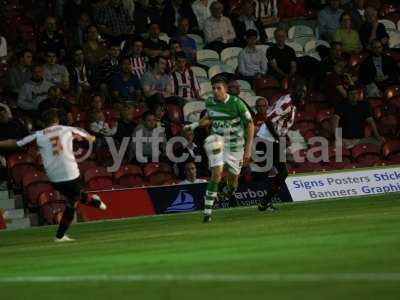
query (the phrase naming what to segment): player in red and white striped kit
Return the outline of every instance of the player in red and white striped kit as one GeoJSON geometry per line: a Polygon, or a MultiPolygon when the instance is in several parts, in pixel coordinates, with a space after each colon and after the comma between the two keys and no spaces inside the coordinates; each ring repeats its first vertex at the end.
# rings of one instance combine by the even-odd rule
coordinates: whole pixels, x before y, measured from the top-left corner
{"type": "Polygon", "coordinates": [[[73,219],[75,212],[76,206],[78,202],[90,206],[95,207],[101,210],[106,210],[106,206],[96,194],[90,195],[83,191],[81,185],[79,169],[73,151],[73,142],[74,138],[82,138],[94,143],[95,138],[82,130],[77,128],[59,125],[58,110],[52,109],[44,113],[45,129],[36,132],[18,141],[14,140],[6,140],[0,142],[0,148],[22,147],[32,142],[36,142],[40,152],[45,170],[48,177],[54,188],[67,198],[67,204],[57,231],[55,241],[62,242],[74,241],[65,234],[73,219]]]}
{"type": "Polygon", "coordinates": [[[290,128],[293,126],[296,112],[296,106],[303,101],[307,91],[306,83],[302,80],[298,80],[292,88],[290,93],[282,96],[267,110],[267,119],[257,133],[257,137],[258,137],[266,141],[266,143],[257,143],[257,150],[261,152],[267,151],[265,147],[272,145],[272,158],[273,166],[277,172],[274,178],[270,189],[265,197],[258,207],[260,211],[271,210],[276,210],[272,203],[272,198],[277,194],[278,194],[288,175],[288,172],[285,161],[281,159],[280,146],[279,142],[281,137],[285,138],[290,128]]]}

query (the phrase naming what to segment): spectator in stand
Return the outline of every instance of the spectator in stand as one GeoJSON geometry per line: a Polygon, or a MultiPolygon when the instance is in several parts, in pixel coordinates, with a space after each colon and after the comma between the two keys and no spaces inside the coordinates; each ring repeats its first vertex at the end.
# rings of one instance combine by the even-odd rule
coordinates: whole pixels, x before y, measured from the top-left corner
{"type": "Polygon", "coordinates": [[[105,117],[103,111],[99,110],[97,111],[93,111],[91,117],[92,121],[90,125],[90,130],[95,134],[97,138],[102,138],[112,136],[114,136],[117,130],[116,126],[112,127],[106,122],[105,117]]]}
{"type": "Polygon", "coordinates": [[[254,16],[254,5],[250,2],[244,2],[241,6],[241,12],[239,16],[234,24],[236,32],[237,41],[240,45],[244,46],[246,43],[246,33],[250,30],[256,31],[256,37],[259,37],[261,43],[265,43],[268,39],[263,26],[262,22],[254,16]]]}
{"type": "Polygon", "coordinates": [[[238,70],[241,76],[246,80],[252,82],[255,78],[259,78],[267,74],[268,70],[268,62],[264,52],[256,47],[257,43],[257,32],[251,29],[246,32],[245,39],[246,37],[246,47],[239,53],[238,60],[238,70]]]}
{"type": "Polygon", "coordinates": [[[177,41],[181,46],[183,51],[186,55],[188,59],[189,63],[194,64],[196,61],[196,52],[197,48],[195,40],[189,36],[188,35],[190,27],[189,19],[186,18],[182,18],[179,23],[178,31],[177,35],[175,35],[173,39],[177,41]]]}
{"type": "Polygon", "coordinates": [[[133,33],[133,25],[128,11],[123,6],[120,0],[112,0],[98,11],[95,16],[95,20],[98,25],[100,32],[108,37],[120,42],[123,40],[126,35],[133,33]]]}
{"type": "MultiPolygon", "coordinates": [[[[173,96],[173,85],[171,77],[166,73],[167,67],[167,61],[164,57],[158,56],[154,63],[154,68],[144,73],[142,81],[143,90],[145,98],[150,98],[159,95],[162,99],[167,98],[173,96]]],[[[155,99],[149,99],[150,103],[155,99]]]]}
{"type": "Polygon", "coordinates": [[[47,94],[49,89],[53,84],[45,80],[44,79],[44,73],[42,65],[37,65],[33,67],[33,71],[31,80],[23,85],[18,95],[18,102],[17,102],[19,109],[23,111],[27,116],[33,118],[31,119],[36,119],[37,114],[39,105],[43,100],[47,98],[47,94]]]}
{"type": "Polygon", "coordinates": [[[0,32],[0,63],[6,63],[8,59],[8,47],[6,38],[1,34],[1,30],[0,32]]]}
{"type": "Polygon", "coordinates": [[[90,106],[88,111],[89,113],[95,111],[103,111],[104,107],[104,97],[99,94],[95,94],[91,96],[90,106]]]}
{"type": "Polygon", "coordinates": [[[343,138],[343,143],[346,148],[351,148],[359,144],[365,143],[380,144],[384,142],[384,138],[379,134],[374,120],[372,116],[371,107],[368,101],[358,101],[359,90],[353,87],[349,91],[348,97],[345,101],[338,103],[335,109],[335,113],[333,119],[334,128],[343,130],[340,138],[336,133],[336,139],[343,138]],[[373,138],[365,138],[364,131],[365,121],[371,126],[374,136],[373,138]]]}
{"type": "Polygon", "coordinates": [[[236,77],[231,77],[228,81],[228,91],[229,95],[231,95],[239,97],[239,96],[241,92],[241,87],[239,82],[236,77]]]}
{"type": "Polygon", "coordinates": [[[279,13],[278,9],[277,0],[253,0],[253,4],[255,8],[255,17],[261,21],[264,26],[270,26],[279,22],[279,16],[278,18],[279,13]]]}
{"type": "Polygon", "coordinates": [[[366,21],[366,19],[365,0],[353,0],[352,3],[352,7],[350,11],[350,13],[352,20],[353,28],[357,31],[359,31],[361,27],[366,21]]]}
{"type": "Polygon", "coordinates": [[[175,70],[172,74],[172,80],[174,92],[175,95],[184,99],[187,101],[197,100],[200,99],[200,94],[199,96],[200,89],[198,81],[196,76],[190,68],[186,56],[184,52],[178,52],[176,55],[176,59],[175,70]]]}
{"type": "Polygon", "coordinates": [[[197,29],[198,25],[197,26],[196,18],[192,10],[191,6],[188,2],[181,0],[167,0],[163,11],[162,18],[162,27],[164,32],[166,32],[170,36],[176,35],[177,31],[179,22],[182,18],[186,18],[191,21],[190,26],[193,29],[197,29]]]}
{"type": "Polygon", "coordinates": [[[12,67],[9,71],[7,80],[9,89],[13,95],[18,95],[22,87],[25,83],[30,81],[32,74],[31,70],[33,57],[31,50],[23,50],[17,54],[17,58],[18,64],[12,67]]]}
{"type": "Polygon", "coordinates": [[[170,48],[170,56],[168,60],[167,59],[168,65],[167,72],[170,73],[173,71],[174,71],[176,63],[176,53],[181,52],[182,52],[182,48],[179,42],[175,40],[171,39],[170,42],[169,46],[170,48]]]}
{"type": "MultiPolygon", "coordinates": [[[[65,126],[72,125],[73,121],[71,110],[71,104],[66,99],[62,98],[61,89],[56,86],[52,86],[49,90],[47,99],[43,100],[39,105],[38,109],[42,115],[51,109],[57,109],[60,122],[60,124],[65,126]]],[[[41,123],[42,127],[45,125],[41,123]]]]}
{"type": "Polygon", "coordinates": [[[119,101],[126,102],[131,102],[135,103],[141,101],[142,96],[141,95],[141,87],[139,78],[136,75],[132,74],[131,68],[130,59],[125,57],[121,61],[121,72],[118,74],[116,74],[112,81],[111,87],[113,96],[119,101]]]}
{"type": "Polygon", "coordinates": [[[344,59],[342,47],[342,43],[338,42],[333,42],[331,43],[331,47],[329,50],[329,55],[325,57],[322,61],[321,65],[322,69],[322,74],[324,78],[330,73],[333,72],[335,64],[339,61],[343,61],[344,59]]]}
{"type": "Polygon", "coordinates": [[[70,83],[74,93],[79,97],[90,91],[92,85],[91,85],[93,74],[92,70],[85,62],[85,58],[84,53],[82,48],[77,47],[72,51],[73,57],[73,63],[68,69],[70,76],[70,83]]]}
{"type": "Polygon", "coordinates": [[[121,54],[120,48],[119,44],[112,44],[110,47],[106,56],[101,62],[98,67],[97,72],[97,83],[100,85],[110,85],[112,80],[116,74],[118,74],[120,70],[119,62],[121,54]]]}
{"type": "Polygon", "coordinates": [[[320,38],[329,42],[333,41],[336,30],[340,28],[340,18],[344,11],[340,7],[340,0],[329,0],[329,5],[320,11],[318,18],[318,26],[320,38]]]}
{"type": "Polygon", "coordinates": [[[120,146],[124,138],[131,138],[133,134],[135,127],[135,125],[133,121],[133,106],[130,105],[126,103],[121,107],[120,117],[117,121],[117,130],[115,135],[114,136],[115,140],[117,141],[120,146]]]}
{"type": "Polygon", "coordinates": [[[335,36],[334,38],[335,42],[339,42],[342,43],[342,49],[344,53],[351,54],[358,54],[362,49],[360,38],[358,32],[352,29],[351,17],[350,14],[343,13],[340,19],[341,25],[339,29],[335,32],[335,36]]]}
{"type": "Polygon", "coordinates": [[[255,132],[257,132],[260,127],[264,124],[267,119],[268,102],[266,98],[262,97],[259,97],[256,101],[256,105],[255,107],[256,113],[254,117],[253,116],[253,121],[256,129],[255,132]]]}
{"type": "Polygon", "coordinates": [[[135,4],[134,19],[133,17],[135,29],[136,34],[142,34],[146,33],[150,24],[154,23],[161,24],[161,10],[154,6],[152,6],[149,0],[138,0],[135,4]]]}
{"type": "Polygon", "coordinates": [[[82,47],[87,40],[88,32],[88,28],[90,24],[90,19],[89,15],[85,12],[82,12],[79,17],[79,19],[76,25],[72,27],[72,28],[69,39],[70,46],[75,47],[82,47]]]}
{"type": "Polygon", "coordinates": [[[131,65],[131,69],[132,73],[138,77],[140,79],[142,79],[143,75],[148,68],[148,64],[143,52],[144,51],[143,40],[137,37],[133,40],[131,48],[128,52],[127,57],[131,58],[130,59],[131,65]]]}
{"type": "Polygon", "coordinates": [[[292,19],[297,18],[304,17],[305,11],[305,5],[304,0],[282,0],[280,1],[279,2],[279,16],[281,20],[288,19],[292,19]]]}
{"type": "Polygon", "coordinates": [[[383,46],[380,40],[375,40],[372,44],[372,53],[361,63],[360,70],[360,79],[362,83],[366,86],[366,97],[380,97],[384,94],[381,92],[391,85],[399,83],[400,77],[400,71],[398,66],[394,60],[389,56],[383,53],[383,46]]]}
{"type": "Polygon", "coordinates": [[[389,36],[383,24],[379,23],[378,16],[378,12],[374,8],[368,7],[366,10],[366,22],[361,26],[360,31],[360,38],[363,45],[366,49],[370,49],[371,44],[375,39],[380,40],[384,48],[387,49],[389,41],[389,36]]]}
{"type": "Polygon", "coordinates": [[[295,51],[290,47],[286,45],[287,33],[285,29],[278,28],[274,34],[276,43],[267,50],[267,56],[269,63],[269,71],[272,76],[279,80],[286,78],[290,78],[294,76],[296,72],[296,58],[295,51]]]}
{"type": "Polygon", "coordinates": [[[165,152],[166,137],[163,128],[156,128],[156,118],[153,112],[149,111],[143,115],[143,122],[136,127],[133,134],[133,139],[131,144],[130,153],[130,160],[134,160],[139,163],[157,162],[165,152]],[[159,144],[153,140],[158,138],[159,144]]]}
{"type": "Polygon", "coordinates": [[[198,25],[200,31],[203,31],[205,27],[206,20],[210,17],[211,17],[211,13],[210,6],[217,0],[195,0],[192,5],[192,9],[196,17],[198,25]]]}
{"type": "Polygon", "coordinates": [[[333,72],[329,74],[326,79],[325,86],[326,94],[329,95],[328,101],[333,105],[336,105],[341,102],[348,97],[347,88],[354,83],[350,75],[346,73],[346,69],[347,63],[343,60],[338,60],[333,68],[333,72]]]}
{"type": "Polygon", "coordinates": [[[149,57],[152,58],[159,56],[168,57],[170,56],[170,53],[168,49],[169,48],[167,43],[159,38],[160,34],[160,25],[156,23],[152,23],[151,25],[150,23],[148,34],[149,34],[149,38],[144,41],[144,54],[149,57]]]}
{"type": "Polygon", "coordinates": [[[98,28],[94,25],[90,25],[87,30],[87,41],[83,46],[83,50],[85,58],[86,63],[90,66],[95,66],[99,64],[105,57],[107,54],[107,50],[105,46],[100,42],[100,38],[97,29],[98,28]]]}
{"type": "Polygon", "coordinates": [[[55,17],[47,17],[45,23],[45,29],[43,33],[39,37],[37,44],[37,52],[40,54],[45,54],[48,50],[55,51],[60,58],[64,58],[66,54],[66,49],[64,36],[57,28],[57,21],[55,17]]]}
{"type": "Polygon", "coordinates": [[[193,162],[189,162],[186,162],[184,166],[184,170],[185,180],[181,181],[179,184],[183,185],[187,184],[202,183],[204,183],[208,181],[204,179],[197,178],[197,171],[196,164],[193,162]]]}
{"type": "Polygon", "coordinates": [[[57,63],[57,55],[55,51],[51,50],[46,52],[46,57],[47,63],[43,66],[44,74],[44,79],[50,82],[55,85],[62,87],[64,90],[68,90],[69,86],[69,74],[67,68],[63,65],[57,63]]]}
{"type": "Polygon", "coordinates": [[[206,21],[204,27],[204,34],[205,38],[206,48],[216,50],[214,51],[221,52],[225,48],[231,46],[234,41],[236,37],[235,31],[229,18],[223,16],[223,5],[219,2],[213,2],[210,7],[211,12],[211,16],[206,21]]]}

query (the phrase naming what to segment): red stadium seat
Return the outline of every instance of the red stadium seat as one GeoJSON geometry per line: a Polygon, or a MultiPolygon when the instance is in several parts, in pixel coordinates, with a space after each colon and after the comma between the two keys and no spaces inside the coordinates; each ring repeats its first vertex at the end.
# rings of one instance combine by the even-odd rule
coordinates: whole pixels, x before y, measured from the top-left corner
{"type": "Polygon", "coordinates": [[[139,186],[143,186],[145,182],[143,178],[143,173],[140,167],[139,166],[131,165],[125,165],[120,168],[114,175],[114,183],[118,185],[123,188],[135,187],[139,186]]]}
{"type": "Polygon", "coordinates": [[[388,140],[390,141],[386,141],[382,148],[382,153],[385,158],[387,161],[396,163],[400,163],[400,140],[388,140]]]}
{"type": "Polygon", "coordinates": [[[47,176],[43,173],[39,172],[29,173],[24,175],[22,182],[25,197],[28,201],[28,207],[36,207],[38,203],[39,196],[44,192],[50,192],[55,190],[48,180],[47,176]]]}
{"type": "Polygon", "coordinates": [[[78,168],[79,168],[81,174],[85,174],[86,171],[92,168],[96,168],[97,165],[95,161],[91,160],[86,160],[78,164],[78,168]]]}
{"type": "Polygon", "coordinates": [[[399,126],[399,120],[397,116],[393,115],[387,115],[381,117],[377,125],[379,133],[383,136],[395,137],[398,132],[399,126]]]}
{"type": "Polygon", "coordinates": [[[65,201],[65,198],[57,191],[53,189],[54,190],[49,191],[45,191],[40,194],[37,202],[39,206],[42,206],[49,202],[64,201],[65,201]]]}
{"type": "Polygon", "coordinates": [[[320,172],[325,170],[325,168],[319,163],[317,163],[305,162],[300,164],[296,167],[292,169],[291,170],[293,174],[299,173],[303,173],[320,172]]]}
{"type": "Polygon", "coordinates": [[[313,111],[296,111],[295,119],[295,123],[297,122],[310,121],[314,121],[315,119],[315,115],[313,111]]]}
{"type": "Polygon", "coordinates": [[[328,138],[332,137],[334,133],[333,130],[332,118],[334,113],[334,109],[326,109],[319,111],[316,116],[317,124],[319,124],[320,128],[320,130],[319,134],[324,137],[328,138]]]}
{"type": "Polygon", "coordinates": [[[116,122],[114,121],[118,119],[118,113],[112,109],[103,109],[104,117],[105,115],[106,122],[116,122]]]}
{"type": "Polygon", "coordinates": [[[298,122],[294,124],[293,129],[295,130],[299,130],[303,136],[306,132],[311,130],[315,131],[316,130],[316,126],[314,122],[312,121],[305,121],[301,122],[298,122]]]}
{"type": "Polygon", "coordinates": [[[144,176],[147,178],[152,175],[156,173],[167,173],[172,174],[172,170],[170,166],[168,164],[164,163],[149,163],[145,165],[143,169],[144,176]]]}
{"type": "Polygon", "coordinates": [[[178,105],[172,104],[167,104],[166,110],[168,119],[173,123],[178,124],[182,124],[183,120],[183,114],[182,110],[178,105]]]}
{"type": "Polygon", "coordinates": [[[21,153],[19,154],[14,154],[7,157],[7,165],[10,171],[10,173],[16,188],[18,189],[20,188],[22,183],[22,179],[25,174],[34,172],[36,169],[36,163],[35,161],[30,155],[21,153]]]}
{"type": "Polygon", "coordinates": [[[95,168],[91,168],[87,170],[84,174],[84,180],[86,188],[90,190],[96,190],[111,189],[113,185],[113,183],[112,174],[108,172],[106,168],[102,167],[97,167],[95,168]]]}
{"type": "MultiPolygon", "coordinates": [[[[351,161],[351,152],[347,149],[343,147],[341,150],[342,152],[341,157],[343,163],[350,163],[351,161]]],[[[336,147],[334,146],[330,146],[328,151],[329,153],[329,161],[332,162],[336,162],[336,147]]],[[[338,157],[339,158],[340,160],[340,157],[338,157]]]]}
{"type": "Polygon", "coordinates": [[[383,106],[384,103],[382,98],[369,98],[365,101],[369,101],[368,102],[372,108],[383,106]]]}
{"type": "Polygon", "coordinates": [[[264,97],[268,99],[270,103],[268,104],[272,105],[272,96],[275,96],[274,95],[282,92],[281,85],[279,81],[271,78],[262,78],[254,80],[253,86],[254,84],[254,89],[257,95],[264,97]]]}
{"type": "Polygon", "coordinates": [[[149,185],[155,185],[153,186],[163,185],[167,185],[172,183],[170,182],[175,182],[175,177],[171,174],[159,172],[160,173],[151,174],[153,175],[149,176],[148,181],[149,185]]]}
{"type": "Polygon", "coordinates": [[[346,169],[352,169],[356,168],[356,165],[350,162],[346,162],[345,161],[341,162],[331,162],[327,165],[325,167],[327,171],[343,170],[346,169]]]}
{"type": "Polygon", "coordinates": [[[371,166],[375,163],[381,159],[380,155],[381,151],[380,146],[373,144],[360,144],[355,146],[352,150],[352,155],[354,159],[355,159],[357,163],[363,166],[371,166]]]}
{"type": "Polygon", "coordinates": [[[52,225],[59,224],[66,206],[66,202],[62,198],[58,192],[54,193],[42,193],[38,199],[44,198],[48,201],[43,202],[43,204],[40,204],[40,215],[46,225],[52,225]]]}

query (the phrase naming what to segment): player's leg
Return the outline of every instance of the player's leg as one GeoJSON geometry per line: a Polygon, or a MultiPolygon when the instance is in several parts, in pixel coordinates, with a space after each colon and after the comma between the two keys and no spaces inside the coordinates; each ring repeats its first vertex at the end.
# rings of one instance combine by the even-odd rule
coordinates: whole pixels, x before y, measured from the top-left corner
{"type": "Polygon", "coordinates": [[[243,151],[239,151],[237,152],[225,152],[224,159],[224,163],[226,164],[228,172],[226,183],[223,190],[223,197],[226,199],[230,199],[233,195],[233,193],[237,190],[238,186],[238,181],[242,166],[243,158],[243,151]]]}
{"type": "Polygon", "coordinates": [[[258,207],[260,211],[270,210],[272,211],[277,209],[273,205],[272,200],[274,196],[278,194],[281,188],[285,183],[285,181],[288,175],[288,170],[285,162],[281,161],[280,156],[280,147],[279,143],[273,143],[273,166],[277,172],[276,176],[273,178],[271,187],[262,201],[258,207]]]}
{"type": "Polygon", "coordinates": [[[81,196],[79,200],[80,203],[85,205],[88,206],[97,208],[101,210],[106,210],[107,208],[106,204],[102,201],[99,195],[95,194],[89,194],[86,192],[82,191],[81,194],[81,196]]]}
{"type": "Polygon", "coordinates": [[[211,175],[210,180],[207,186],[205,197],[204,219],[202,220],[205,222],[210,222],[211,220],[212,211],[214,204],[217,199],[218,193],[218,186],[221,180],[221,178],[223,170],[223,164],[215,166],[214,165],[211,169],[211,175]]]}

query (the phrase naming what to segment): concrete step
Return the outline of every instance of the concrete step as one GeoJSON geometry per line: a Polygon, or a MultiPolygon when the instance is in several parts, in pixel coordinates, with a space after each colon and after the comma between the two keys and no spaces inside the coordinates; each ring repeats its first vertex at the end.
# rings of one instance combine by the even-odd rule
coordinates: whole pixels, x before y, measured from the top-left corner
{"type": "Polygon", "coordinates": [[[17,219],[11,220],[11,221],[7,223],[7,230],[12,230],[19,229],[30,228],[31,226],[29,218],[23,218],[21,219],[17,219]]]}
{"type": "Polygon", "coordinates": [[[0,199],[0,208],[6,209],[7,210],[12,209],[10,210],[15,209],[15,203],[14,199],[10,199],[9,198],[5,199],[0,199]]]}
{"type": "Polygon", "coordinates": [[[24,218],[20,219],[15,219],[10,222],[7,223],[7,230],[12,230],[19,229],[30,228],[31,226],[29,218],[24,218]]]}
{"type": "Polygon", "coordinates": [[[21,219],[25,217],[25,214],[24,209],[9,209],[11,210],[6,210],[4,215],[6,219],[21,219]]]}

